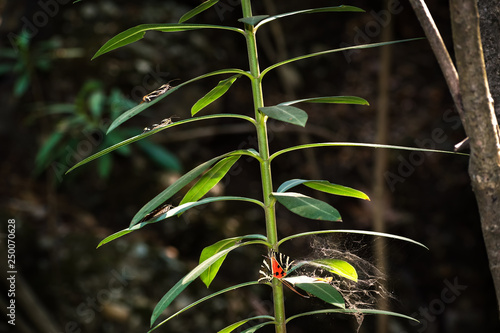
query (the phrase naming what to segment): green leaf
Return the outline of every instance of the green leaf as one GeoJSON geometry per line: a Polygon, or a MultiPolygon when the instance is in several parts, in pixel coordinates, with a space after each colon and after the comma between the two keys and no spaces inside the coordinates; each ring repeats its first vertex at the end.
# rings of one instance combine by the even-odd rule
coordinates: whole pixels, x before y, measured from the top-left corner
{"type": "Polygon", "coordinates": [[[44,108],[43,107],[45,116],[46,115],[58,114],[62,114],[69,113],[67,114],[75,113],[75,104],[66,104],[60,103],[58,104],[53,104],[44,108]]]}
{"type": "Polygon", "coordinates": [[[42,146],[39,150],[36,156],[35,161],[35,172],[38,173],[43,169],[47,167],[51,161],[53,157],[56,150],[56,147],[58,144],[64,137],[64,132],[56,131],[51,134],[48,139],[44,142],[42,146]]]}
{"type": "Polygon", "coordinates": [[[364,193],[358,190],[348,187],[336,184],[333,184],[327,181],[314,181],[312,182],[307,182],[303,184],[307,186],[316,190],[331,194],[337,195],[357,198],[367,200],[371,199],[364,193]]]}
{"type": "MultiPolygon", "coordinates": [[[[257,200],[243,197],[227,196],[223,197],[213,197],[200,200],[201,201],[187,203],[174,208],[172,208],[165,213],[157,216],[153,219],[137,223],[132,226],[128,228],[115,233],[107,237],[99,243],[98,247],[127,234],[142,228],[152,223],[156,223],[169,218],[177,215],[191,208],[201,205],[217,201],[227,201],[225,200],[244,201],[254,203],[264,208],[264,204],[257,200]]],[[[254,238],[259,238],[265,240],[266,238],[260,235],[250,235],[254,238]]],[[[269,246],[269,244],[263,243],[269,246]]],[[[246,236],[242,237],[245,238],[246,236]]]]}
{"type": "Polygon", "coordinates": [[[341,221],[341,216],[337,210],[328,204],[320,200],[309,197],[299,193],[281,193],[273,192],[273,197],[284,206],[292,212],[300,216],[313,219],[328,221],[341,221]]]}
{"type": "Polygon", "coordinates": [[[364,143],[342,142],[329,142],[325,143],[317,143],[301,145],[287,148],[276,152],[270,156],[269,160],[271,161],[278,156],[289,152],[302,149],[324,147],[355,147],[378,148],[400,150],[417,151],[439,153],[444,153],[458,155],[468,156],[469,154],[462,153],[451,151],[445,151],[439,150],[410,147],[399,146],[378,144],[364,143]]]}
{"type": "MultiPolygon", "coordinates": [[[[118,143],[99,152],[86,158],[75,165],[68,170],[66,174],[77,168],[98,158],[115,150],[123,147],[131,143],[141,140],[158,132],[162,131],[171,127],[181,125],[187,123],[208,119],[223,118],[238,118],[243,119],[255,124],[255,121],[251,118],[247,116],[242,115],[230,114],[218,114],[216,115],[211,115],[193,118],[175,122],[166,126],[163,126],[153,130],[135,136],[118,143]]],[[[256,156],[249,152],[244,154],[254,157],[256,156]]]]}
{"type": "Polygon", "coordinates": [[[150,323],[151,327],[161,314],[172,302],[187,286],[199,276],[215,262],[220,258],[226,255],[233,250],[243,246],[255,244],[261,244],[264,242],[260,241],[250,241],[243,243],[239,243],[218,253],[214,255],[197,266],[171,288],[162,298],[158,303],[155,308],[151,317],[150,323]]]}
{"type": "Polygon", "coordinates": [[[216,87],[214,88],[203,97],[196,102],[191,109],[191,115],[193,116],[201,110],[219,98],[229,90],[232,85],[242,74],[237,74],[227,79],[220,81],[216,87]]]}
{"type": "Polygon", "coordinates": [[[310,180],[296,179],[292,179],[281,184],[277,191],[279,193],[285,192],[290,189],[298,185],[302,184],[316,190],[331,194],[351,197],[358,198],[366,200],[370,200],[368,196],[364,193],[358,190],[347,187],[341,185],[333,184],[325,180],[310,180]]]}
{"type": "Polygon", "coordinates": [[[235,156],[230,156],[220,161],[214,166],[204,175],[200,178],[196,184],[189,190],[179,204],[183,204],[187,202],[194,202],[198,200],[211,190],[227,173],[234,164],[240,157],[240,155],[233,155],[235,156]]]}
{"type": "Polygon", "coordinates": [[[281,106],[277,105],[279,106],[263,107],[259,108],[259,112],[260,111],[265,114],[271,118],[296,125],[304,127],[307,121],[308,117],[306,112],[298,108],[291,106],[281,106]]]}
{"type": "Polygon", "coordinates": [[[272,16],[266,19],[261,21],[255,28],[256,29],[262,25],[277,19],[289,16],[300,14],[320,13],[323,12],[364,12],[364,10],[357,7],[351,6],[342,5],[335,7],[325,7],[313,9],[309,9],[296,11],[287,13],[284,13],[272,16]]]}
{"type": "Polygon", "coordinates": [[[242,155],[250,155],[244,150],[239,150],[228,153],[221,155],[201,164],[197,167],[185,174],[180,178],[173,184],[159,194],[145,205],[138,211],[134,217],[131,222],[131,226],[137,223],[150,213],[155,209],[164,203],[179,191],[185,186],[200,175],[211,166],[220,160],[229,156],[242,155]]]}
{"type": "MultiPolygon", "coordinates": [[[[250,235],[239,237],[235,237],[223,240],[220,241],[210,246],[206,247],[202,250],[199,261],[200,264],[206,260],[219,252],[228,248],[245,239],[260,239],[267,242],[267,238],[265,236],[257,234],[258,235],[250,235]]],[[[227,256],[223,256],[215,262],[204,272],[200,276],[200,278],[208,288],[214,279],[226,257],[227,256]]]]}
{"type": "Polygon", "coordinates": [[[126,121],[130,119],[143,111],[148,108],[154,105],[172,93],[184,86],[191,83],[202,79],[208,77],[223,74],[228,74],[233,73],[250,76],[251,77],[249,73],[239,69],[222,69],[199,76],[171,88],[161,95],[150,102],[139,104],[123,113],[115,119],[106,132],[109,133],[117,127],[126,121]]]}
{"type": "Polygon", "coordinates": [[[91,93],[89,97],[89,108],[95,120],[96,119],[100,119],[106,98],[105,94],[100,90],[91,93]]]}
{"type": "MultiPolygon", "coordinates": [[[[155,133],[155,131],[152,131],[139,135],[133,137],[120,142],[102,150],[101,151],[86,158],[76,164],[68,170],[67,170],[65,174],[66,174],[79,167],[104,155],[105,155],[115,150],[122,148],[122,149],[129,144],[142,139],[155,133]]],[[[165,128],[161,128],[162,131],[165,128]]]]}
{"type": "Polygon", "coordinates": [[[259,328],[265,325],[269,324],[274,323],[275,318],[271,316],[265,315],[259,315],[261,316],[257,316],[245,319],[232,324],[221,330],[217,332],[220,333],[229,333],[233,331],[237,328],[243,325],[252,320],[265,319],[269,319],[272,321],[268,322],[259,324],[255,326],[253,326],[257,328],[252,331],[245,330],[244,332],[249,332],[247,333],[253,332],[259,328]]]}
{"type": "Polygon", "coordinates": [[[180,172],[182,168],[181,164],[178,158],[173,154],[164,148],[160,145],[154,143],[148,140],[143,140],[138,142],[138,144],[151,159],[164,168],[168,170],[172,170],[180,172]]]}
{"type": "Polygon", "coordinates": [[[171,209],[164,213],[159,215],[148,221],[152,223],[154,222],[158,222],[165,219],[178,215],[194,207],[205,204],[218,201],[244,201],[253,203],[258,205],[264,208],[264,204],[258,200],[244,197],[234,196],[220,196],[218,197],[211,197],[200,200],[195,202],[188,202],[171,209]]]}
{"type": "Polygon", "coordinates": [[[109,155],[104,155],[99,161],[98,169],[99,175],[101,178],[106,179],[108,178],[112,168],[112,157],[109,155]]]}
{"type": "Polygon", "coordinates": [[[144,24],[136,26],[118,34],[103,45],[96,53],[93,57],[92,60],[106,53],[129,44],[142,39],[147,31],[174,32],[202,29],[218,29],[234,31],[244,34],[244,31],[240,29],[232,27],[224,26],[201,24],[182,24],[174,23],[172,24],[144,24]]]}
{"type": "Polygon", "coordinates": [[[168,90],[163,94],[156,98],[150,102],[144,103],[139,104],[128,110],[124,112],[114,120],[108,129],[106,133],[107,135],[117,127],[143,111],[157,103],[189,82],[185,82],[168,90]]]}
{"type": "Polygon", "coordinates": [[[228,156],[237,155],[243,151],[237,151],[221,155],[201,164],[187,173],[182,176],[178,180],[163,191],[141,208],[135,215],[131,222],[131,226],[134,225],[144,218],[147,215],[164,203],[189,183],[200,175],[206,170],[218,161],[228,156]]]}
{"type": "Polygon", "coordinates": [[[185,14],[180,18],[178,23],[182,23],[197,15],[211,7],[216,4],[219,0],[207,0],[185,14]]]}
{"type": "MultiPolygon", "coordinates": [[[[202,251],[199,261],[200,264],[209,258],[221,251],[227,249],[236,244],[239,240],[229,239],[225,239],[227,240],[222,240],[208,247],[205,247],[202,251]]],[[[200,278],[206,286],[208,288],[213,280],[217,274],[220,268],[226,257],[226,254],[216,261],[206,270],[200,275],[200,278]]]]}
{"type": "Polygon", "coordinates": [[[137,224],[133,227],[131,228],[127,228],[117,232],[107,237],[100,242],[97,247],[98,248],[105,244],[106,244],[114,240],[141,228],[150,223],[148,222],[142,222],[144,223],[137,224]]]}
{"type": "Polygon", "coordinates": [[[253,285],[257,285],[260,283],[257,281],[249,281],[251,282],[247,282],[233,286],[227,288],[214,293],[202,298],[197,301],[192,303],[180,310],[175,313],[157,325],[148,332],[150,332],[156,329],[171,319],[175,317],[193,307],[205,301],[222,294],[227,292],[230,291],[244,287],[253,285]]]}
{"type": "Polygon", "coordinates": [[[309,54],[293,58],[279,62],[270,66],[262,71],[260,78],[262,81],[263,76],[273,69],[286,64],[297,61],[313,57],[327,54],[332,53],[341,52],[356,49],[364,49],[377,47],[399,43],[413,41],[422,39],[424,38],[412,38],[414,39],[409,39],[397,41],[386,42],[367,44],[350,46],[350,47],[341,48],[322,51],[309,54]]]}
{"type": "Polygon", "coordinates": [[[296,100],[283,102],[278,105],[290,105],[305,102],[310,103],[343,104],[365,105],[369,105],[369,102],[362,98],[354,96],[330,96],[326,97],[319,97],[303,99],[296,100]]]}
{"type": "Polygon", "coordinates": [[[284,238],[279,241],[277,245],[279,246],[283,243],[287,241],[291,240],[295,238],[313,235],[319,234],[336,233],[344,233],[359,234],[366,235],[377,236],[395,239],[406,241],[420,246],[428,250],[428,248],[423,244],[408,238],[396,235],[378,232],[369,231],[355,230],[321,230],[319,231],[314,231],[297,234],[284,238]]]}
{"type": "Polygon", "coordinates": [[[313,283],[296,283],[295,286],[315,296],[328,303],[343,309],[345,309],[345,302],[342,296],[333,286],[328,283],[324,282],[317,282],[313,283]]]}
{"type": "Polygon", "coordinates": [[[260,329],[261,328],[267,325],[273,324],[277,323],[274,321],[268,321],[254,326],[244,330],[240,333],[253,333],[260,329]]]}
{"type": "Polygon", "coordinates": [[[14,85],[13,92],[14,96],[17,97],[21,97],[26,92],[29,87],[30,83],[30,77],[29,72],[25,72],[17,79],[14,85]]]}
{"type": "Polygon", "coordinates": [[[283,193],[294,187],[304,183],[305,182],[307,182],[307,180],[299,179],[292,179],[287,181],[286,181],[280,185],[278,189],[277,190],[278,193],[283,193]]]}
{"type": "Polygon", "coordinates": [[[320,259],[316,260],[308,261],[307,264],[322,268],[328,271],[356,282],[358,281],[358,275],[356,269],[349,263],[343,260],[335,259],[320,259]]]}
{"type": "MultiPolygon", "coordinates": [[[[117,131],[108,135],[104,138],[104,142],[102,143],[102,147],[105,149],[109,148],[115,145],[119,145],[120,143],[124,141],[125,135],[125,133],[121,131],[117,131]]],[[[116,152],[124,156],[130,156],[132,152],[129,146],[127,145],[120,145],[122,146],[117,147],[116,152]]]]}
{"type": "Polygon", "coordinates": [[[325,309],[321,310],[318,310],[302,313],[289,317],[286,321],[287,324],[292,320],[305,316],[315,315],[320,314],[341,313],[352,314],[350,313],[371,314],[388,315],[408,319],[416,322],[420,322],[419,321],[411,317],[401,314],[389,311],[372,309],[325,309]]]}
{"type": "Polygon", "coordinates": [[[258,15],[254,16],[248,17],[238,19],[239,23],[240,22],[254,26],[258,23],[265,19],[269,17],[269,15],[258,15]]]}

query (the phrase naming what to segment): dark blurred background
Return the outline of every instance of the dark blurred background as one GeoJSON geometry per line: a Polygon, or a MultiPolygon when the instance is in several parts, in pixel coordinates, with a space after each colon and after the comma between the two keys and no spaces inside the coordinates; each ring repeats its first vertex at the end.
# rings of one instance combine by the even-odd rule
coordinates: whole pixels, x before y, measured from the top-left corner
{"type": "MultiPolygon", "coordinates": [[[[94,53],[110,38],[128,28],[145,23],[174,23],[199,1],[82,1],[75,4],[65,0],[5,1],[0,1],[1,192],[2,252],[6,249],[7,220],[15,219],[17,285],[16,331],[24,332],[147,332],[150,314],[160,298],[197,263],[201,249],[225,237],[265,232],[262,211],[244,203],[219,203],[192,210],[177,219],[145,228],[95,250],[100,240],[125,227],[142,206],[181,175],[209,158],[240,148],[256,148],[252,127],[239,121],[219,119],[176,127],[131,145],[64,175],[67,169],[86,156],[141,132],[143,128],[171,116],[189,118],[191,106],[224,77],[210,77],[187,86],[105,136],[106,127],[120,114],[140,102],[142,96],[174,78],[183,81],[220,68],[248,68],[243,37],[228,31],[204,30],[181,33],[147,33],[144,39],[90,61],[94,53]]],[[[498,313],[475,202],[467,172],[468,157],[443,154],[418,154],[402,151],[389,151],[386,175],[388,200],[385,216],[388,231],[426,244],[430,250],[395,240],[386,242],[388,288],[394,297],[389,300],[390,310],[416,317],[420,325],[400,318],[389,318],[389,332],[499,332],[498,313]]],[[[264,83],[266,104],[316,96],[355,95],[369,100],[370,106],[304,104],[310,118],[305,129],[270,121],[271,151],[308,142],[375,142],[381,48],[355,52],[331,54],[285,66],[282,72],[270,72],[264,83]]],[[[254,1],[254,13],[285,12],[307,8],[345,4],[362,7],[367,13],[328,13],[289,17],[263,27],[258,32],[261,68],[288,57],[355,44],[382,41],[381,28],[391,22],[394,40],[424,36],[408,2],[392,1],[392,15],[382,15],[382,1],[353,0],[349,2],[319,1],[254,1]]],[[[426,40],[393,45],[389,86],[390,112],[388,144],[449,150],[465,136],[444,80],[426,40]]],[[[274,187],[291,178],[324,179],[373,194],[374,148],[322,148],[307,152],[301,150],[276,159],[273,164],[274,187]]],[[[272,311],[270,288],[259,286],[229,293],[209,301],[170,321],[159,332],[214,332],[237,320],[272,311]]],[[[198,280],[188,287],[168,310],[169,314],[207,294],[234,284],[256,279],[265,248],[246,248],[230,254],[209,291],[198,280]]],[[[282,250],[295,258],[313,256],[332,243],[374,262],[373,237],[327,237],[288,241],[282,250]]],[[[243,195],[261,198],[258,165],[243,158],[210,195],[243,195]]],[[[343,214],[342,228],[373,230],[373,206],[378,203],[323,196],[343,214]]],[[[292,321],[288,332],[327,331],[357,331],[355,319],[344,315],[320,315],[292,321]]],[[[241,77],[225,96],[201,113],[219,112],[252,114],[248,81],[241,77]]],[[[189,22],[235,25],[242,14],[238,1],[223,0],[189,22]]],[[[279,236],[332,227],[329,223],[306,220],[278,208],[279,236]]],[[[450,50],[451,46],[448,0],[426,1],[450,50]]],[[[322,301],[305,299],[287,291],[287,315],[324,307],[322,301]]],[[[359,332],[375,332],[375,316],[367,316],[359,332]]],[[[0,322],[0,332],[14,332],[6,319],[0,322]]],[[[2,309],[7,303],[7,292],[1,292],[2,309]]],[[[174,205],[183,197],[173,197],[174,205]]]]}

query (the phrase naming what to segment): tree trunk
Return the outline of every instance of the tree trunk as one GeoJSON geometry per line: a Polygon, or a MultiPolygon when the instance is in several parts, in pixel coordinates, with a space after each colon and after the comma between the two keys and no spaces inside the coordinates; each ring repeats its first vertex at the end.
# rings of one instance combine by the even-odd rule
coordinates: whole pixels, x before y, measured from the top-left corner
{"type": "MultiPolygon", "coordinates": [[[[466,132],[470,140],[471,153],[469,167],[469,174],[478,205],[484,239],[488,255],[490,268],[495,286],[497,299],[500,312],[500,134],[486,75],[479,26],[479,14],[476,0],[450,0],[450,6],[454,46],[460,85],[460,90],[464,112],[461,118],[466,132]]],[[[498,43],[498,33],[490,38],[496,38],[498,43]]],[[[497,8],[492,3],[493,8],[497,8]]]]}
{"type": "Polygon", "coordinates": [[[481,37],[488,81],[490,92],[495,103],[494,107],[497,119],[500,119],[500,4],[498,0],[479,0],[478,5],[480,20],[481,37]]]}

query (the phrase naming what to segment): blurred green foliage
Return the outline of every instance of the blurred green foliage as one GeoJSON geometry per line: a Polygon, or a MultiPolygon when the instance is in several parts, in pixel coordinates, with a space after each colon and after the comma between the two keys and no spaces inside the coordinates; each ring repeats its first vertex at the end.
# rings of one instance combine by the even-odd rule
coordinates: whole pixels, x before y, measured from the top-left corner
{"type": "Polygon", "coordinates": [[[16,78],[13,90],[13,94],[16,98],[20,98],[26,93],[32,82],[33,76],[36,70],[49,71],[51,67],[52,57],[52,52],[60,46],[58,41],[54,39],[39,42],[35,47],[32,45],[29,33],[23,30],[16,39],[13,39],[13,48],[3,49],[0,58],[0,75],[4,75],[10,72],[14,74],[16,78]]]}
{"type": "MultiPolygon", "coordinates": [[[[125,97],[118,89],[114,88],[107,94],[101,81],[89,80],[83,85],[73,104],[52,104],[43,108],[42,116],[60,116],[54,127],[54,129],[44,141],[35,159],[35,174],[39,174],[51,166],[55,172],[58,179],[62,179],[64,172],[76,161],[88,155],[98,147],[105,148],[113,145],[132,135],[137,135],[141,130],[137,128],[124,128],[114,131],[108,135],[104,135],[110,122],[115,119],[124,111],[135,106],[135,102],[125,97]]],[[[145,139],[139,146],[144,153],[161,167],[169,170],[180,171],[182,167],[178,158],[167,150],[151,141],[145,139]]],[[[104,179],[110,175],[113,164],[113,155],[108,155],[99,160],[98,169],[99,176],[104,179]]],[[[130,157],[131,153],[130,147],[122,147],[116,151],[123,156],[130,157]]]]}

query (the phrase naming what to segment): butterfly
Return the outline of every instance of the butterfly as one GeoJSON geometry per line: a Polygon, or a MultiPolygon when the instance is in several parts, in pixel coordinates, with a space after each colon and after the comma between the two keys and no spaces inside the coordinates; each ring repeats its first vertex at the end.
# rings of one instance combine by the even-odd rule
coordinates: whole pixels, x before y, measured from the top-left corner
{"type": "Polygon", "coordinates": [[[259,282],[264,281],[271,282],[274,277],[279,280],[286,286],[296,293],[303,297],[308,298],[308,296],[306,296],[297,291],[291,284],[284,279],[287,275],[294,262],[289,260],[291,258],[281,253],[277,253],[277,252],[271,249],[268,255],[264,260],[259,273],[263,276],[258,280],[259,282]],[[270,264],[271,265],[266,261],[269,260],[270,264]]]}
{"type": "Polygon", "coordinates": [[[174,87],[170,85],[170,82],[171,82],[178,79],[173,79],[175,80],[172,80],[167,83],[162,85],[157,89],[150,93],[146,95],[142,98],[142,102],[140,104],[144,103],[145,102],[150,102],[168,91],[170,89],[174,87]]]}

